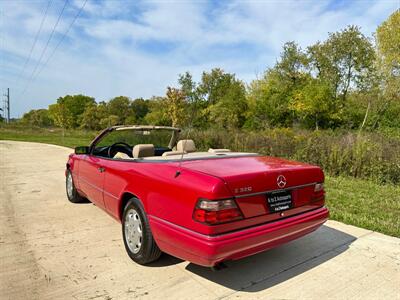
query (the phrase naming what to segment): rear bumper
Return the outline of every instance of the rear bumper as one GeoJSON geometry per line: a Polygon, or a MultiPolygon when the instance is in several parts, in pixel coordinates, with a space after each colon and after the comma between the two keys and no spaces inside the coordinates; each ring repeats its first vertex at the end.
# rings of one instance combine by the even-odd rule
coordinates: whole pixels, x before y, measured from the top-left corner
{"type": "Polygon", "coordinates": [[[252,255],[280,245],[300,237],[315,230],[323,224],[329,218],[329,212],[327,208],[323,207],[321,208],[298,215],[266,224],[230,233],[213,236],[205,235],[201,234],[171,223],[153,216],[149,216],[150,225],[156,241],[161,250],[175,256],[203,266],[213,266],[220,262],[228,260],[233,260],[252,255]]]}

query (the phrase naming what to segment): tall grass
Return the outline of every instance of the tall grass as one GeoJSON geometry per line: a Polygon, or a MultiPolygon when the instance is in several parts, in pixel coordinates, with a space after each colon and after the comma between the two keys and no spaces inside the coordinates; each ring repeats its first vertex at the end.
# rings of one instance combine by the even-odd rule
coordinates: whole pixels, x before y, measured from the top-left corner
{"type": "Polygon", "coordinates": [[[360,178],[372,179],[379,183],[400,183],[400,138],[395,136],[390,137],[385,134],[376,132],[368,133],[329,131],[298,131],[286,129],[274,129],[258,132],[249,132],[239,131],[229,132],[216,130],[198,131],[192,131],[189,136],[196,141],[199,149],[205,150],[210,147],[217,148],[229,148],[235,151],[242,151],[257,152],[261,154],[288,158],[319,165],[330,175],[345,175],[360,178]]]}

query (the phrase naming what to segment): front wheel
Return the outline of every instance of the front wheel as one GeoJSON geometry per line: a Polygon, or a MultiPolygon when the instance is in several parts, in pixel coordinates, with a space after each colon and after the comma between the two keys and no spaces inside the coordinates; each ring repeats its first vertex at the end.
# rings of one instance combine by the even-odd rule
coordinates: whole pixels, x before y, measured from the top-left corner
{"type": "Polygon", "coordinates": [[[86,199],[79,195],[79,194],[74,185],[72,174],[70,170],[67,170],[66,181],[66,191],[68,200],[73,203],[79,203],[84,201],[86,199]]]}
{"type": "Polygon", "coordinates": [[[158,259],[161,255],[161,251],[156,244],[151,231],[148,220],[140,201],[136,198],[131,198],[125,207],[122,219],[122,233],[125,247],[127,252],[131,259],[137,263],[144,265],[152,262],[158,259]]]}

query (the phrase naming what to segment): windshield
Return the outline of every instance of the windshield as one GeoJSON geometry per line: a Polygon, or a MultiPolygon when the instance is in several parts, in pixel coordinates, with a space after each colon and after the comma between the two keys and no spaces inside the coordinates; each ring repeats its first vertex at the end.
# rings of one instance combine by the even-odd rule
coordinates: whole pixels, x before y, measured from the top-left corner
{"type": "Polygon", "coordinates": [[[168,147],[172,137],[172,131],[164,129],[153,130],[141,129],[131,129],[127,130],[115,130],[111,132],[104,137],[96,144],[96,148],[103,147],[107,147],[119,142],[125,143],[133,147],[138,144],[153,144],[155,148],[168,147]]]}
{"type": "MultiPolygon", "coordinates": [[[[175,130],[160,128],[155,129],[141,128],[117,128],[107,133],[95,143],[92,153],[97,156],[112,158],[118,153],[124,153],[127,157],[132,157],[132,152],[135,145],[142,144],[152,144],[154,147],[154,156],[160,156],[165,152],[171,151],[175,144],[179,133],[175,130]]],[[[120,154],[116,155],[120,158],[120,154]]]]}

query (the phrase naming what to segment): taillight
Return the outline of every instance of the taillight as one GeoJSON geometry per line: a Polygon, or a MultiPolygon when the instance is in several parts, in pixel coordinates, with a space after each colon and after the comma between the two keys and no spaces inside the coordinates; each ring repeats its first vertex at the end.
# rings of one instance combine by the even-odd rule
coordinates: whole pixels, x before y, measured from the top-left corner
{"type": "Polygon", "coordinates": [[[324,187],[323,183],[316,183],[314,188],[314,192],[317,192],[315,193],[323,191],[324,187]]]}
{"type": "Polygon", "coordinates": [[[314,187],[314,193],[311,199],[312,202],[323,201],[325,198],[325,194],[324,187],[323,183],[316,183],[314,187]]]}
{"type": "Polygon", "coordinates": [[[211,201],[207,199],[199,199],[193,213],[193,220],[210,225],[220,224],[236,220],[242,219],[243,217],[238,207],[233,199],[217,200],[211,201]]]}

